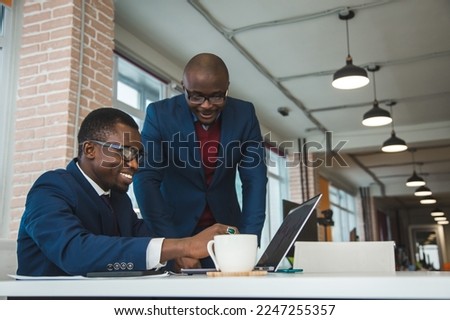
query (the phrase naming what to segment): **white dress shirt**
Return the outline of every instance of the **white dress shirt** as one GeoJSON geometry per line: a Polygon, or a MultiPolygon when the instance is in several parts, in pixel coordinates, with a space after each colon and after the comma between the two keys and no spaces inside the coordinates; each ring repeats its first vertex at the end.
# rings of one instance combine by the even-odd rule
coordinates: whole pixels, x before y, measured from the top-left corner
{"type": "MultiPolygon", "coordinates": [[[[159,268],[165,266],[167,263],[162,264],[160,263],[162,244],[165,238],[152,238],[149,242],[146,252],[146,263],[147,269],[159,268]]],[[[94,181],[90,177],[86,175],[80,167],[78,163],[75,163],[80,170],[83,175],[92,186],[95,190],[99,196],[106,195],[110,196],[110,190],[105,191],[94,181]]]]}

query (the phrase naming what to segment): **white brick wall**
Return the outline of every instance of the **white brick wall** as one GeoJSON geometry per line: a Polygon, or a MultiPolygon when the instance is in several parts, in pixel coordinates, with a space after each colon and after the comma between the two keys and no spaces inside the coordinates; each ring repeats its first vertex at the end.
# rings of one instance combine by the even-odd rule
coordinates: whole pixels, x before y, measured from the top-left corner
{"type": "MultiPolygon", "coordinates": [[[[74,130],[79,77],[82,10],[80,0],[53,0],[39,1],[27,0],[24,5],[17,99],[13,184],[10,227],[11,237],[16,238],[19,221],[24,209],[26,196],[33,182],[45,171],[65,166],[75,154],[73,148],[76,130],[74,130]]],[[[96,108],[112,106],[113,71],[114,5],[112,0],[87,0],[85,4],[83,61],[79,124],[85,115],[96,108]]]]}

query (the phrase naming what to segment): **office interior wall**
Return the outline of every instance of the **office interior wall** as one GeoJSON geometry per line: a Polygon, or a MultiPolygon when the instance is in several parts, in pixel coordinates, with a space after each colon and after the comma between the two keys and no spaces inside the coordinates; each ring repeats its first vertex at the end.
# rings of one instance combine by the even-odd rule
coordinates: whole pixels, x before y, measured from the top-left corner
{"type": "Polygon", "coordinates": [[[11,237],[16,237],[18,227],[24,207],[26,196],[33,182],[45,171],[65,166],[76,154],[76,135],[79,124],[86,114],[98,107],[112,107],[114,15],[114,0],[87,0],[83,1],[69,0],[57,0],[39,1],[25,0],[23,6],[23,17],[21,43],[19,54],[19,63],[14,146],[12,188],[11,194],[9,231],[11,237]]]}

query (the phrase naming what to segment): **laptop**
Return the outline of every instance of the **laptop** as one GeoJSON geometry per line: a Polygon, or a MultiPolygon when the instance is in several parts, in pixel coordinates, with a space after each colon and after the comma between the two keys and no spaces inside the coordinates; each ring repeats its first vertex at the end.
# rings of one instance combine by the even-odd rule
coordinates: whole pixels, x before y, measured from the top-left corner
{"type": "MultiPolygon", "coordinates": [[[[270,272],[276,272],[282,263],[284,258],[293,245],[318,203],[323,194],[319,194],[301,204],[297,207],[292,209],[283,221],[276,233],[263,253],[255,266],[255,270],[266,270],[270,272]]],[[[217,270],[213,268],[200,268],[198,269],[181,269],[181,272],[187,274],[199,274],[217,270]]]]}

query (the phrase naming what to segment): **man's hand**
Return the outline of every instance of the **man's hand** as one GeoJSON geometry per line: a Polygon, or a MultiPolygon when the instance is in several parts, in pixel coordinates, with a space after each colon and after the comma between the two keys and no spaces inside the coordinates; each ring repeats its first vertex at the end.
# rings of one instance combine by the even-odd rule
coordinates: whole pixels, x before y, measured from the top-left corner
{"type": "Polygon", "coordinates": [[[235,231],[235,233],[238,233],[238,228],[217,223],[202,231],[194,236],[180,239],[165,239],[163,242],[160,262],[165,262],[172,259],[176,259],[185,257],[198,260],[209,256],[207,249],[207,243],[214,238],[215,235],[224,234],[229,234],[232,227],[235,231]]]}
{"type": "Polygon", "coordinates": [[[181,272],[181,268],[185,268],[189,269],[200,268],[202,267],[200,261],[201,260],[191,258],[183,257],[181,258],[179,258],[175,259],[174,271],[177,272],[181,272]]]}
{"type": "MultiPolygon", "coordinates": [[[[230,226],[225,225],[216,223],[197,234],[191,237],[186,239],[188,242],[188,256],[194,258],[198,258],[198,259],[207,257],[209,255],[207,251],[207,243],[214,238],[215,235],[223,234],[227,234],[231,232],[229,232],[230,226]]],[[[232,227],[235,231],[235,233],[238,233],[238,229],[236,227],[232,227]]]]}

